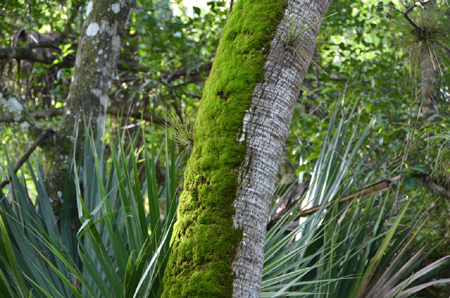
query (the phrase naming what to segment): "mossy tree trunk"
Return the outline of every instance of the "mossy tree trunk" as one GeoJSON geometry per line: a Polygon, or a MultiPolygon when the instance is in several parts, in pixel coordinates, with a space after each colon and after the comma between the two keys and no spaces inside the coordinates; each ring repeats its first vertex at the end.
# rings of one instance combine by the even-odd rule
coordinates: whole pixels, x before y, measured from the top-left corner
{"type": "Polygon", "coordinates": [[[70,164],[71,157],[70,153],[75,144],[77,148],[81,149],[79,145],[83,142],[84,128],[85,123],[95,132],[103,133],[110,90],[120,51],[121,43],[131,10],[134,5],[135,0],[120,0],[116,1],[100,0],[92,0],[87,3],[86,18],[82,27],[75,65],[64,115],[58,130],[51,141],[47,142],[44,153],[46,159],[47,183],[50,195],[61,194],[66,178],[67,171],[70,164]]]}
{"type": "Polygon", "coordinates": [[[279,162],[291,121],[294,105],[299,95],[301,85],[310,63],[322,19],[328,8],[330,0],[313,1],[293,0],[241,0],[236,3],[222,35],[210,75],[205,85],[194,128],[194,145],[185,173],[184,191],[181,196],[178,211],[178,218],[172,238],[173,248],[165,275],[163,297],[260,297],[265,235],[270,203],[274,192],[279,162]]]}

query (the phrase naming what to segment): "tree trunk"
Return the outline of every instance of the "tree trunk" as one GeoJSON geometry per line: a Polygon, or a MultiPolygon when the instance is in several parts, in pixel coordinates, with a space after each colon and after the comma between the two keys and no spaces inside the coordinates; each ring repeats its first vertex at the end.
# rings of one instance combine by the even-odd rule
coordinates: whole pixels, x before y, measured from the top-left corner
{"type": "Polygon", "coordinates": [[[421,51],[420,73],[421,72],[420,78],[422,94],[422,99],[423,113],[425,118],[429,118],[437,114],[438,110],[437,105],[437,94],[436,89],[437,73],[432,59],[430,50],[427,45],[424,45],[421,51]]]}
{"type": "Polygon", "coordinates": [[[87,5],[86,18],[81,31],[81,35],[76,58],[75,66],[64,115],[57,133],[44,151],[47,173],[47,185],[51,196],[58,201],[56,194],[61,194],[66,178],[71,158],[70,154],[75,142],[79,151],[83,140],[85,122],[94,132],[103,132],[110,90],[120,51],[122,38],[127,24],[131,9],[134,5],[135,0],[120,0],[116,2],[104,0],[90,0],[87,5]]]}
{"type": "MultiPolygon", "coordinates": [[[[436,83],[437,81],[437,70],[436,68],[439,63],[436,58],[436,54],[432,49],[430,44],[432,41],[425,39],[422,44],[420,50],[420,79],[422,95],[422,106],[424,118],[430,118],[438,114],[437,95],[436,83]]],[[[436,4],[434,0],[425,3],[421,12],[421,17],[426,23],[431,22],[434,17],[432,9],[436,4]]],[[[430,32],[423,33],[427,36],[433,34],[430,32]]],[[[430,30],[426,26],[423,30],[430,30]]]]}
{"type": "Polygon", "coordinates": [[[330,0],[315,1],[241,0],[236,3],[222,35],[211,73],[205,85],[194,128],[194,146],[185,174],[184,191],[181,196],[178,211],[178,218],[172,239],[173,246],[165,276],[164,297],[259,297],[264,255],[265,235],[269,209],[275,186],[279,162],[291,121],[293,109],[309,65],[322,19],[328,8],[330,0]]]}

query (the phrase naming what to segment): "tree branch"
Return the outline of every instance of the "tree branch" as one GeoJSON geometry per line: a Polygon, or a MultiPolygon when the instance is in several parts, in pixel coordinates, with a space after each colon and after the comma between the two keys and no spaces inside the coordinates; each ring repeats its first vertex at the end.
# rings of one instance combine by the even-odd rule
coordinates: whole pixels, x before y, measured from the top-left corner
{"type": "MultiPolygon", "coordinates": [[[[356,192],[342,197],[338,199],[338,204],[341,205],[341,204],[353,201],[353,200],[369,196],[387,190],[390,184],[394,183],[398,181],[403,177],[397,176],[391,179],[386,179],[365,188],[356,192]]],[[[320,206],[315,206],[306,210],[302,211],[297,217],[304,217],[312,214],[316,212],[322,208],[321,204],[320,206]]],[[[336,202],[329,202],[325,208],[331,207],[336,202]]]]}
{"type": "MultiPolygon", "coordinates": [[[[34,62],[40,62],[46,64],[52,64],[54,60],[54,59],[49,58],[39,53],[33,52],[33,47],[27,46],[22,47],[2,48],[0,48],[0,60],[8,60],[13,59],[24,60],[28,60],[34,62]]],[[[37,47],[37,45],[34,46],[37,47]]]]}
{"type": "Polygon", "coordinates": [[[419,31],[420,35],[421,34],[426,31],[416,23],[409,17],[409,13],[415,8],[418,7],[422,7],[431,1],[432,0],[426,0],[424,1],[418,1],[416,2],[412,5],[408,7],[407,8],[404,12],[402,12],[403,15],[406,19],[415,29],[419,31]]]}
{"type": "MultiPolygon", "coordinates": [[[[43,144],[50,135],[54,134],[54,130],[48,129],[41,134],[35,142],[27,151],[22,157],[16,164],[14,168],[14,174],[18,173],[17,172],[28,159],[29,157],[34,151],[37,147],[43,144]]],[[[11,174],[8,179],[3,181],[0,185],[0,189],[5,187],[6,186],[11,182],[12,178],[11,174]]]]}
{"type": "Polygon", "coordinates": [[[267,227],[268,230],[278,222],[283,217],[290,211],[308,189],[309,188],[310,180],[307,180],[302,183],[295,185],[288,189],[285,193],[281,198],[281,202],[278,204],[278,208],[281,208],[280,212],[276,212],[272,215],[267,227]]]}
{"type": "MultiPolygon", "coordinates": [[[[397,182],[403,177],[397,176],[391,179],[386,179],[365,188],[356,192],[342,197],[337,200],[339,205],[353,201],[353,200],[369,196],[387,190],[390,184],[397,182]]],[[[447,199],[450,199],[450,190],[443,186],[439,184],[435,178],[431,175],[418,174],[412,176],[417,178],[425,188],[433,191],[437,191],[441,196],[447,199]]],[[[295,205],[291,203],[289,208],[284,209],[280,212],[281,216],[275,215],[273,216],[268,224],[268,229],[276,224],[276,223],[295,205]]],[[[297,220],[301,217],[305,217],[315,213],[321,209],[323,205],[319,205],[302,211],[299,214],[296,219],[297,220]]],[[[295,202],[304,194],[305,190],[305,186],[300,188],[300,194],[296,196],[295,202]]],[[[336,202],[329,202],[325,208],[331,207],[336,202]]],[[[293,195],[289,191],[289,196],[293,195]]]]}
{"type": "MultiPolygon", "coordinates": [[[[146,111],[144,113],[137,111],[133,111],[129,113],[124,112],[124,106],[119,106],[114,105],[107,108],[107,114],[115,116],[124,117],[130,117],[138,119],[142,119],[146,121],[152,121],[155,123],[163,123],[165,122],[151,114],[150,112],[146,111]]],[[[39,110],[31,112],[32,117],[37,120],[56,117],[59,116],[63,116],[65,112],[65,108],[51,108],[43,110],[39,110]]],[[[6,119],[2,118],[0,113],[0,123],[2,122],[7,123],[11,122],[11,118],[7,118],[8,121],[1,121],[6,119]]]]}
{"type": "Polygon", "coordinates": [[[439,183],[439,179],[431,175],[423,174],[416,174],[411,176],[415,177],[414,178],[418,179],[422,186],[432,191],[437,191],[443,198],[450,199],[450,190],[446,187],[439,183]]]}
{"type": "MultiPolygon", "coordinates": [[[[348,195],[339,198],[337,203],[340,205],[346,203],[350,202],[354,200],[369,196],[387,190],[390,184],[394,183],[398,181],[403,177],[397,176],[391,179],[386,179],[369,186],[363,189],[348,195]]],[[[323,205],[318,205],[300,212],[296,219],[297,220],[301,217],[305,217],[315,213],[321,209],[323,205]]],[[[267,226],[269,228],[275,225],[282,217],[285,214],[291,209],[290,208],[282,211],[283,215],[273,217],[267,226]]],[[[296,196],[298,200],[305,191],[308,188],[304,186],[300,188],[302,192],[300,196],[296,196]]],[[[325,207],[326,209],[332,206],[337,202],[333,201],[328,203],[325,207]]],[[[292,207],[294,204],[289,205],[292,207]]]]}
{"type": "Polygon", "coordinates": [[[170,83],[182,77],[190,77],[194,79],[197,78],[201,79],[200,78],[200,72],[205,72],[209,73],[211,69],[212,65],[212,63],[211,62],[207,62],[202,64],[198,67],[198,70],[191,70],[187,67],[181,67],[170,72],[163,72],[160,77],[163,82],[166,83],[170,83]]]}
{"type": "Polygon", "coordinates": [[[28,123],[28,128],[30,131],[32,136],[37,136],[41,134],[43,130],[42,128],[33,117],[22,103],[18,100],[16,96],[12,93],[0,82],[0,122],[7,123],[28,123]]]}

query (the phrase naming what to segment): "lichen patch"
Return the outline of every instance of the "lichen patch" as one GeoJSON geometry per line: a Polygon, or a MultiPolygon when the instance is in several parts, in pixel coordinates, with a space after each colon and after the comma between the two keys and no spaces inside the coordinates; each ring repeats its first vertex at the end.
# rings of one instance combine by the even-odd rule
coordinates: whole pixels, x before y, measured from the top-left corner
{"type": "Polygon", "coordinates": [[[113,36],[111,44],[112,44],[112,48],[114,50],[112,51],[120,49],[121,45],[121,40],[120,36],[116,35],[114,36],[113,36]]]}
{"type": "Polygon", "coordinates": [[[116,14],[120,12],[120,5],[119,3],[115,3],[111,5],[111,7],[112,11],[116,14]]]}
{"type": "Polygon", "coordinates": [[[24,133],[28,133],[28,128],[29,130],[30,124],[26,121],[22,123],[21,122],[20,126],[22,130],[24,133]]]}
{"type": "Polygon", "coordinates": [[[92,11],[93,7],[93,1],[89,1],[87,5],[86,12],[86,16],[87,18],[92,11]]]}
{"type": "Polygon", "coordinates": [[[92,88],[91,91],[91,93],[98,97],[101,95],[102,91],[101,89],[96,88],[92,88]]]}
{"type": "Polygon", "coordinates": [[[8,112],[12,114],[15,121],[19,121],[21,117],[23,110],[24,109],[22,105],[15,97],[10,97],[7,101],[2,95],[0,98],[0,103],[5,107],[8,112]]]}
{"type": "Polygon", "coordinates": [[[109,96],[104,94],[99,97],[100,101],[100,103],[102,106],[102,107],[106,108],[109,101],[109,96]]]}
{"type": "Polygon", "coordinates": [[[86,35],[89,36],[96,36],[100,29],[99,25],[96,23],[93,23],[89,24],[87,29],[86,31],[86,35]]]}

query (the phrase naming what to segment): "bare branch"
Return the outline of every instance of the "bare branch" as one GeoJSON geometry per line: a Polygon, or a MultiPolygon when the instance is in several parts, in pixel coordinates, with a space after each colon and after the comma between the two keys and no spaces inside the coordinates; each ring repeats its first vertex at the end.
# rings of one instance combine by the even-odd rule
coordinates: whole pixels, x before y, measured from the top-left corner
{"type": "Polygon", "coordinates": [[[33,48],[28,46],[27,46],[22,47],[2,48],[0,48],[0,60],[7,60],[14,59],[23,60],[27,60],[35,62],[40,62],[46,64],[52,64],[54,60],[54,59],[49,58],[39,53],[33,52],[33,48]]]}
{"type": "MultiPolygon", "coordinates": [[[[353,201],[353,200],[369,196],[387,190],[390,184],[394,183],[398,181],[403,177],[397,176],[391,179],[386,179],[365,188],[354,193],[339,198],[338,203],[339,205],[345,203],[353,201]]],[[[315,206],[301,212],[298,217],[304,217],[312,214],[316,212],[322,208],[322,206],[315,206]]],[[[332,206],[336,202],[331,202],[326,205],[326,209],[332,206]]]]}
{"type": "MultiPolygon", "coordinates": [[[[37,147],[43,144],[50,135],[54,134],[54,130],[48,129],[41,134],[35,142],[27,151],[22,157],[16,164],[14,168],[14,173],[18,173],[17,172],[28,159],[29,157],[34,151],[37,147]]],[[[9,179],[3,181],[0,185],[0,189],[5,187],[6,186],[11,182],[12,178],[10,175],[9,179]]]]}
{"type": "MultiPolygon", "coordinates": [[[[386,179],[369,186],[363,189],[348,195],[339,198],[337,203],[340,205],[348,202],[352,202],[353,200],[358,199],[369,196],[384,191],[388,189],[390,184],[394,183],[398,181],[403,177],[397,176],[391,179],[386,179]]],[[[301,211],[296,220],[301,217],[305,217],[315,213],[321,209],[323,205],[320,205],[301,211]]],[[[275,225],[283,216],[275,216],[269,221],[268,228],[269,228],[275,225]]],[[[300,188],[301,192],[301,195],[297,197],[296,202],[301,196],[309,186],[302,185],[300,188]]],[[[329,208],[337,202],[333,201],[328,203],[325,208],[329,208]]],[[[283,215],[287,213],[290,208],[286,210],[282,211],[283,215]]],[[[294,204],[289,205],[292,207],[294,204]]]]}
{"type": "Polygon", "coordinates": [[[161,80],[166,83],[170,83],[182,77],[189,77],[193,79],[197,78],[200,79],[200,73],[203,72],[209,73],[211,69],[212,65],[212,63],[210,62],[209,62],[201,64],[198,68],[198,70],[191,70],[187,67],[181,67],[170,72],[163,72],[161,76],[161,80]]]}
{"type": "Polygon", "coordinates": [[[416,174],[412,176],[417,179],[421,183],[423,187],[427,188],[429,190],[438,192],[440,196],[444,197],[442,198],[450,199],[450,191],[447,186],[441,184],[444,184],[439,181],[440,180],[441,180],[432,175],[422,174],[416,174]]]}
{"type": "MultiPolygon", "coordinates": [[[[141,112],[136,110],[129,113],[125,112],[123,106],[112,105],[107,108],[107,114],[114,116],[124,117],[131,118],[140,119],[158,124],[162,124],[165,122],[161,119],[153,115],[149,111],[141,112]]],[[[37,120],[56,117],[59,116],[63,116],[65,112],[65,108],[50,108],[48,109],[29,112],[33,118],[37,120]]],[[[8,121],[1,121],[6,118],[2,118],[0,114],[0,122],[9,123],[11,118],[7,118],[8,121]]]]}
{"type": "Polygon", "coordinates": [[[36,121],[29,112],[23,104],[16,98],[19,98],[9,91],[4,85],[0,83],[0,121],[6,123],[23,123],[27,122],[28,127],[33,137],[42,134],[42,128],[36,121]]]}

